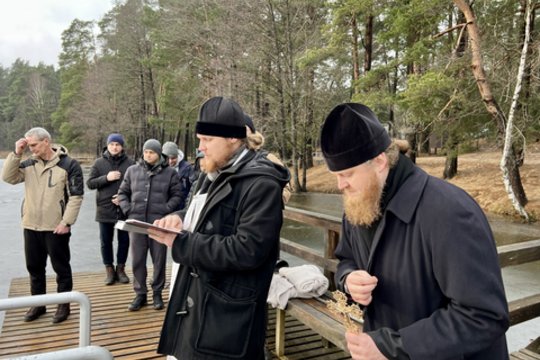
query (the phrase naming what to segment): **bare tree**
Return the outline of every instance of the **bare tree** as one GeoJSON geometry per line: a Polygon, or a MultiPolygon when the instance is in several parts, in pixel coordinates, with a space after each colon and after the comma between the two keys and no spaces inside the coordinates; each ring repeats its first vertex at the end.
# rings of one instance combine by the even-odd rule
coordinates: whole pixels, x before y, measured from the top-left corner
{"type": "MultiPolygon", "coordinates": [[[[493,117],[496,123],[499,135],[502,136],[506,131],[506,124],[507,120],[505,115],[498,104],[492,93],[490,85],[486,74],[484,68],[481,52],[480,32],[477,25],[475,15],[469,4],[464,0],[453,0],[454,3],[463,13],[467,22],[467,29],[469,37],[472,55],[472,71],[476,81],[479,91],[487,110],[493,117]]],[[[521,206],[525,206],[527,202],[527,198],[523,187],[513,144],[511,144],[511,150],[508,154],[506,164],[509,182],[516,199],[521,206]]]]}
{"type": "Polygon", "coordinates": [[[506,129],[503,155],[501,159],[500,165],[503,175],[503,180],[506,190],[515,209],[521,216],[527,220],[529,220],[528,214],[517,198],[511,185],[511,180],[509,172],[509,166],[512,162],[511,156],[512,152],[513,136],[513,128],[515,111],[518,106],[518,102],[524,76],[528,51],[528,46],[530,38],[531,4],[531,0],[527,0],[526,7],[526,14],[525,37],[523,44],[520,61],[515,88],[509,113],[506,129]]]}

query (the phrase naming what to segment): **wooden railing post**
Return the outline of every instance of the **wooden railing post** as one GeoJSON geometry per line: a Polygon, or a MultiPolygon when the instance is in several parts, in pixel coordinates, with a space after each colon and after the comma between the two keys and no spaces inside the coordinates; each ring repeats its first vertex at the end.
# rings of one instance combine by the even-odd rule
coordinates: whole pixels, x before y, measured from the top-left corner
{"type": "MultiPolygon", "coordinates": [[[[339,240],[339,233],[331,229],[327,229],[325,233],[325,245],[324,256],[325,260],[336,259],[334,254],[339,240]]],[[[334,277],[334,273],[325,267],[324,271],[324,275],[329,279],[329,290],[332,291],[336,289],[336,286],[334,277]]]]}

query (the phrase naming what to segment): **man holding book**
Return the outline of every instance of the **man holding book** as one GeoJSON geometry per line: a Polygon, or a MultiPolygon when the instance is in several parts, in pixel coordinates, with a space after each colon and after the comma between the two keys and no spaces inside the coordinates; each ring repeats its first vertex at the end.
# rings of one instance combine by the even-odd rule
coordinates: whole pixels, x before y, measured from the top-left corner
{"type": "Polygon", "coordinates": [[[238,104],[232,100],[221,97],[215,97],[208,100],[201,108],[196,128],[200,151],[204,153],[204,175],[197,183],[194,194],[186,210],[166,217],[154,223],[159,226],[187,230],[178,235],[149,229],[150,236],[171,248],[173,258],[179,265],[162,331],[158,352],[184,359],[264,359],[264,351],[266,320],[266,300],[276,260],[279,253],[279,235],[283,219],[282,191],[290,177],[287,169],[268,160],[264,153],[247,149],[246,142],[245,114],[238,104]]]}

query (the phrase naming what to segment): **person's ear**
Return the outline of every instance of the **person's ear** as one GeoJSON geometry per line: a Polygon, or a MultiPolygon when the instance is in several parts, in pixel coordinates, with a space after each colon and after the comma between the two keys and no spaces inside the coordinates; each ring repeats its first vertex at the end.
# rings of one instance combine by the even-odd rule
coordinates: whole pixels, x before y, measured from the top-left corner
{"type": "Polygon", "coordinates": [[[381,172],[388,168],[388,165],[389,161],[387,156],[385,152],[382,152],[382,153],[378,155],[374,158],[373,157],[372,162],[376,168],[376,172],[381,172]]]}

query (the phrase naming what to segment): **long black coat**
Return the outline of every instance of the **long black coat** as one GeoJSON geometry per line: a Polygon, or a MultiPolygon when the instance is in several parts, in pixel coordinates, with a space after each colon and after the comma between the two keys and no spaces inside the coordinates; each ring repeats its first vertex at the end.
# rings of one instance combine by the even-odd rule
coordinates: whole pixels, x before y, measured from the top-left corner
{"type": "MultiPolygon", "coordinates": [[[[380,349],[404,349],[412,359],[472,359],[495,360],[508,358],[505,333],[509,325],[508,311],[495,244],[490,227],[482,211],[474,200],[462,190],[446,182],[428,175],[416,166],[412,175],[407,178],[387,206],[374,236],[370,252],[360,229],[344,220],[340,242],[335,252],[340,262],[335,276],[342,290],[345,276],[355,269],[363,269],[378,278],[372,301],[365,310],[364,330],[370,334],[380,349]],[[394,331],[402,344],[390,335],[394,331]]],[[[391,358],[408,358],[396,356],[391,358]]]]}
{"type": "Polygon", "coordinates": [[[123,213],[130,219],[134,219],[151,223],[160,218],[177,210],[177,208],[181,201],[181,190],[180,181],[177,172],[168,165],[166,160],[162,157],[159,164],[149,169],[146,164],[142,161],[128,168],[123,181],[119,189],[119,197],[120,207],[123,213]]]}
{"type": "Polygon", "coordinates": [[[111,202],[112,196],[117,194],[121,183],[128,167],[136,163],[122,151],[119,155],[113,156],[105,149],[101,157],[96,160],[91,168],[89,177],[86,183],[89,189],[96,189],[96,215],[95,219],[97,222],[114,223],[118,219],[122,217],[118,207],[111,202]],[[111,182],[107,181],[107,174],[111,171],[120,171],[122,175],[119,180],[111,182]]]}
{"type": "MultiPolygon", "coordinates": [[[[290,178],[287,169],[269,162],[262,154],[249,151],[238,164],[221,172],[209,189],[207,200],[193,233],[184,232],[173,242],[172,257],[180,266],[164,322],[158,353],[175,355],[179,359],[239,359],[254,360],[263,359],[266,323],[266,300],[274,267],[279,251],[279,236],[283,219],[282,189],[290,178]]],[[[196,184],[199,189],[206,181],[202,177],[196,184]]]]}

